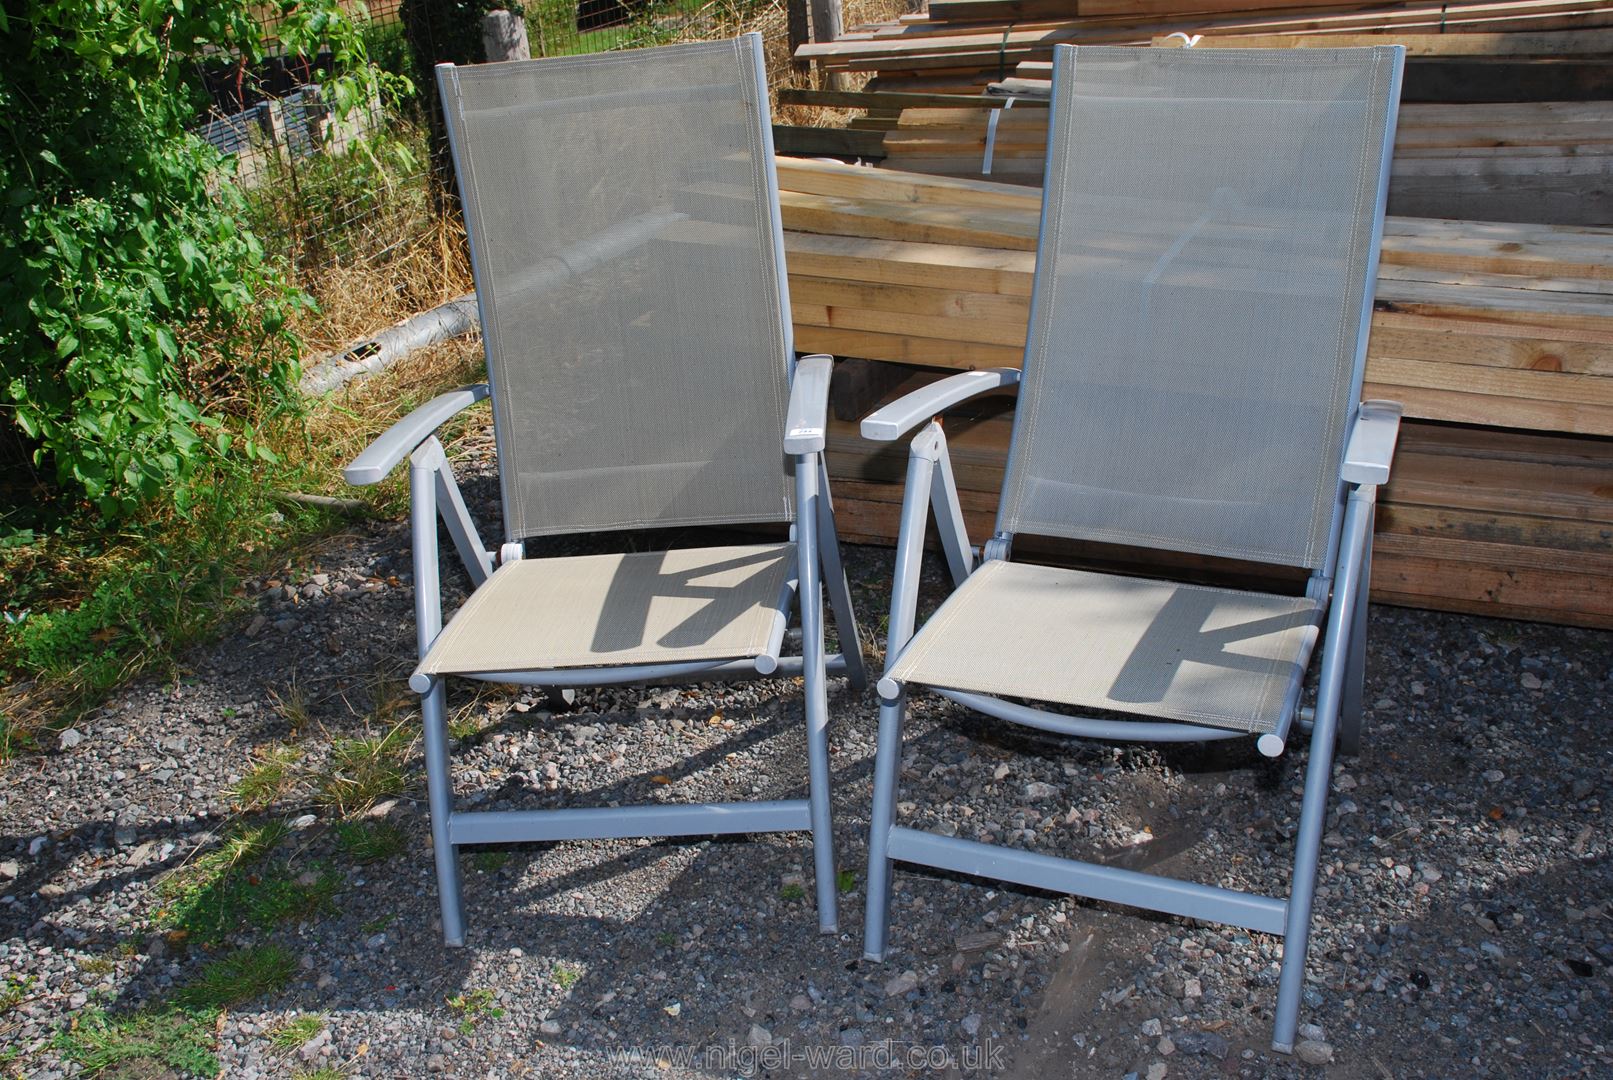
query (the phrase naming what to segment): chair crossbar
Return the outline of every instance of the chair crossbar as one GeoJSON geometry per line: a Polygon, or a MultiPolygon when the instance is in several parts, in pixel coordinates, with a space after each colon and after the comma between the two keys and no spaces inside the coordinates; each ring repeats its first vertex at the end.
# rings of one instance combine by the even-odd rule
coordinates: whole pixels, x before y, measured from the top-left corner
{"type": "Polygon", "coordinates": [[[1067,736],[1115,741],[1192,742],[1248,737],[1250,732],[1170,721],[1109,720],[1088,716],[1069,716],[1011,702],[993,696],[932,687],[935,693],[970,708],[1002,720],[1067,736]]]}
{"type": "Polygon", "coordinates": [[[888,854],[891,859],[982,877],[1011,881],[1028,886],[1274,934],[1283,935],[1288,904],[1280,899],[1067,858],[1052,856],[894,826],[889,831],[888,854]]]}
{"type": "Polygon", "coordinates": [[[804,799],[771,801],[690,804],[658,804],[614,807],[519,811],[452,812],[448,817],[448,838],[453,845],[541,842],[796,831],[810,828],[809,803],[804,799]]]}
{"type": "MultiPolygon", "coordinates": [[[[679,681],[694,677],[701,679],[749,679],[763,675],[770,678],[801,677],[804,670],[804,659],[799,656],[778,657],[775,666],[766,672],[759,672],[756,660],[745,659],[710,662],[696,661],[660,664],[623,665],[619,667],[551,669],[539,671],[456,673],[454,677],[512,685],[563,688],[580,688],[664,681],[679,681]]],[[[845,656],[839,652],[826,656],[826,668],[829,674],[845,674],[849,669],[845,656]]]]}

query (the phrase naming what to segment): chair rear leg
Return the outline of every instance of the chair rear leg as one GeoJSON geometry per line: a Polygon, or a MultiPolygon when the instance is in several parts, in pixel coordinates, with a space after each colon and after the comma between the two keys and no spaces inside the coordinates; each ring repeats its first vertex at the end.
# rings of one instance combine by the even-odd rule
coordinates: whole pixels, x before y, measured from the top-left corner
{"type": "Polygon", "coordinates": [[[901,731],[904,719],[906,694],[904,689],[894,700],[881,702],[877,749],[874,770],[874,790],[870,829],[864,943],[865,959],[882,961],[886,952],[894,862],[887,856],[889,835],[893,824],[901,761],[901,731]]]}
{"type": "Polygon", "coordinates": [[[1364,723],[1364,686],[1372,546],[1371,518],[1375,513],[1369,517],[1367,537],[1363,553],[1360,581],[1350,626],[1351,637],[1346,657],[1339,721],[1338,754],[1353,757],[1360,753],[1364,723]]]}
{"type": "Polygon", "coordinates": [[[449,840],[449,820],[453,806],[452,787],[445,713],[445,687],[439,680],[422,699],[422,709],[427,776],[428,800],[445,944],[456,947],[465,945],[465,932],[461,883],[456,849],[449,840]]]}
{"type": "Polygon", "coordinates": [[[819,487],[816,543],[820,554],[824,586],[829,598],[842,654],[846,660],[848,682],[851,689],[861,691],[867,687],[867,675],[859,628],[855,616],[832,509],[826,465],[819,454],[819,487]]]}
{"type": "Polygon", "coordinates": [[[1284,945],[1274,1025],[1273,1048],[1282,1053],[1292,1053],[1302,997],[1320,846],[1329,793],[1337,717],[1335,712],[1332,716],[1318,716],[1311,742],[1284,934],[1284,945]]]}

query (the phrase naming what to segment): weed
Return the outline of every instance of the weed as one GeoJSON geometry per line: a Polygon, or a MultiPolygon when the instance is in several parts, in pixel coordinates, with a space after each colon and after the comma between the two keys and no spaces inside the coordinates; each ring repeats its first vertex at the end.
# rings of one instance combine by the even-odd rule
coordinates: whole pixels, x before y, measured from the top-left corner
{"type": "Polygon", "coordinates": [[[341,822],[335,828],[337,847],[345,854],[362,863],[369,863],[383,861],[402,853],[407,845],[407,837],[402,829],[390,823],[341,822]]]}
{"type": "Polygon", "coordinates": [[[159,889],[169,902],[158,915],[161,923],[201,943],[215,943],[234,931],[248,926],[266,929],[290,920],[303,919],[332,910],[342,879],[332,870],[318,866],[296,875],[282,862],[264,864],[264,859],[287,830],[278,823],[246,830],[229,838],[220,848],[197,859],[165,879],[159,889]]]}
{"type": "Polygon", "coordinates": [[[473,703],[457,711],[448,719],[447,728],[450,736],[457,741],[464,742],[472,739],[482,731],[485,714],[478,703],[473,703]]]}
{"type": "Polygon", "coordinates": [[[78,1065],[86,1076],[96,1076],[114,1069],[119,1076],[160,1075],[170,1071],[203,1076],[216,1076],[221,1068],[213,1053],[214,1035],[212,1013],[181,1010],[150,1010],[116,1016],[96,1007],[80,1013],[67,1028],[57,1034],[53,1043],[65,1059],[78,1065]]]}
{"type": "Polygon", "coordinates": [[[404,764],[413,740],[404,722],[397,722],[384,735],[337,739],[331,746],[329,768],[319,791],[319,801],[346,816],[362,812],[381,799],[401,793],[407,785],[404,764]]]}
{"type": "Polygon", "coordinates": [[[292,1074],[292,1080],[344,1080],[347,1074],[337,1067],[329,1065],[324,1065],[311,1070],[299,1069],[292,1074]]]}
{"type": "Polygon", "coordinates": [[[272,943],[237,950],[206,965],[196,979],[180,990],[177,999],[182,1006],[198,1010],[220,1009],[244,1003],[281,990],[289,984],[297,966],[295,958],[283,947],[272,943]]]}
{"type": "Polygon", "coordinates": [[[77,966],[80,971],[86,974],[100,976],[112,973],[117,970],[117,959],[111,956],[103,955],[96,955],[81,958],[77,960],[77,966]]]}
{"type": "Polygon", "coordinates": [[[19,723],[4,709],[0,707],[0,765],[18,753],[33,747],[35,742],[28,730],[19,723]]]}
{"type": "Polygon", "coordinates": [[[779,892],[780,898],[788,902],[796,902],[802,900],[805,895],[803,886],[799,884],[791,883],[782,886],[779,892]]]}
{"type": "Polygon", "coordinates": [[[485,849],[475,853],[472,859],[473,866],[480,872],[491,874],[500,870],[509,862],[510,854],[506,851],[491,849],[485,849]]]}
{"type": "Polygon", "coordinates": [[[326,1027],[326,1018],[321,1014],[302,1014],[291,1019],[275,1028],[269,1035],[269,1042],[278,1050],[289,1053],[296,1050],[318,1035],[326,1027]]]}
{"type": "Polygon", "coordinates": [[[857,883],[857,876],[853,871],[843,870],[837,873],[836,880],[837,889],[842,894],[849,894],[855,890],[857,883]]]}
{"type": "Polygon", "coordinates": [[[270,691],[269,696],[277,713],[286,724],[292,737],[297,738],[312,725],[311,703],[305,691],[293,675],[284,692],[270,691]]]}
{"type": "Polygon", "coordinates": [[[668,948],[676,946],[678,940],[677,935],[669,931],[661,931],[656,936],[657,945],[668,948]]]}
{"type": "Polygon", "coordinates": [[[258,750],[259,761],[227,792],[233,803],[240,809],[251,811],[264,811],[299,786],[303,778],[297,767],[303,755],[295,748],[283,746],[272,746],[258,750]]]}
{"type": "Polygon", "coordinates": [[[31,975],[8,976],[3,985],[0,985],[0,1015],[4,1015],[28,998],[28,992],[35,981],[35,977],[31,975]]]}
{"type": "Polygon", "coordinates": [[[563,963],[555,966],[551,974],[553,981],[562,990],[570,990],[580,979],[583,973],[580,969],[572,965],[563,963]]]}
{"type": "Polygon", "coordinates": [[[487,988],[479,988],[456,995],[446,1000],[447,1006],[461,1017],[458,1027],[461,1034],[467,1036],[473,1033],[478,1024],[487,1019],[496,1019],[504,1016],[504,1009],[494,1004],[495,1000],[494,992],[487,988]]]}

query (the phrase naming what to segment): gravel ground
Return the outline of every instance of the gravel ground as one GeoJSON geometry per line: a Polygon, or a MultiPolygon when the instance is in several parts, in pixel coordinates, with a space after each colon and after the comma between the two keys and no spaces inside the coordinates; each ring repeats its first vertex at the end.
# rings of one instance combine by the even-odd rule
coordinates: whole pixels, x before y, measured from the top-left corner
{"type": "MultiPolygon", "coordinates": [[[[412,647],[408,542],[401,523],[362,524],[253,587],[259,611],[195,656],[178,682],[137,682],[63,737],[59,750],[8,765],[0,790],[0,1071],[48,1079],[80,1071],[53,1046],[54,1035],[92,1005],[117,1013],[168,1000],[226,945],[273,940],[299,960],[288,987],[228,1011],[218,1023],[218,1056],[228,1077],[281,1077],[327,1065],[353,1077],[999,1074],[1022,1077],[1342,1077],[1613,1076],[1613,870],[1608,859],[1613,635],[1378,607],[1372,610],[1368,752],[1337,767],[1306,997],[1304,1061],[1267,1050],[1280,949],[1273,938],[908,869],[897,876],[892,953],[883,965],[860,960],[863,864],[876,710],[871,696],[832,690],[838,855],[846,872],[839,937],[815,933],[809,851],[802,836],[523,845],[465,859],[470,947],[441,948],[417,744],[408,753],[408,789],[369,812],[403,830],[404,851],[367,864],[340,853],[335,811],[295,791],[251,820],[286,820],[294,830],[271,857],[298,873],[334,866],[342,879],[331,910],[206,946],[165,933],[163,880],[239,823],[228,792],[271,747],[289,743],[317,770],[333,739],[377,734],[376,705],[405,674],[412,647]],[[324,1028],[300,1047],[276,1048],[269,1036],[297,1014],[322,1016],[324,1028]]],[[[902,819],[925,827],[1271,892],[1285,889],[1305,751],[1267,762],[1250,745],[1127,750],[1002,729],[937,698],[916,698],[903,773],[902,819]]],[[[666,799],[800,796],[806,777],[798,689],[784,681],[741,686],[591,691],[558,716],[533,695],[457,689],[456,789],[483,808],[666,799]]],[[[847,559],[865,626],[882,626],[891,553],[851,548],[847,559]]],[[[471,504],[492,508],[487,443],[468,444],[471,504]]],[[[932,566],[927,602],[943,592],[932,566]]]]}

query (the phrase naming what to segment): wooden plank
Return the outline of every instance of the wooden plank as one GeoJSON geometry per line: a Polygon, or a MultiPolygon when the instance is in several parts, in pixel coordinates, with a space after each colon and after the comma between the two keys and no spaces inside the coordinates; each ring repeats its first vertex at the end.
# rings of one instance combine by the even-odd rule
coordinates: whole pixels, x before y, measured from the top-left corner
{"type": "Polygon", "coordinates": [[[1613,557],[1596,558],[1585,553],[1556,553],[1547,549],[1384,533],[1375,537],[1373,575],[1374,597],[1421,607],[1442,606],[1502,617],[1546,617],[1553,621],[1573,621],[1582,625],[1613,625],[1613,557]]]}
{"type": "MultiPolygon", "coordinates": [[[[1396,33],[1388,40],[1382,33],[1349,33],[1212,35],[1200,40],[1198,48],[1326,48],[1397,44],[1406,48],[1408,56],[1523,57],[1603,56],[1613,54],[1613,29],[1587,28],[1567,31],[1442,33],[1396,33]]],[[[1181,47],[1181,40],[1160,36],[1151,41],[1155,47],[1181,47]]],[[[1042,72],[1033,68],[1023,74],[1034,76],[1042,72]]]]}
{"type": "Polygon", "coordinates": [[[958,332],[957,328],[945,325],[959,319],[970,323],[1005,324],[1017,328],[1018,344],[1022,344],[1028,319],[1029,298],[996,294],[850,281],[791,274],[790,295],[793,302],[903,314],[932,332],[921,336],[940,336],[958,332]]]}
{"type": "MultiPolygon", "coordinates": [[[[1385,355],[1380,352],[1370,362],[1369,380],[1376,384],[1425,388],[1533,403],[1557,403],[1599,410],[1605,425],[1613,419],[1613,379],[1583,374],[1480,366],[1463,363],[1449,363],[1385,355]]],[[[1613,434],[1613,430],[1591,431],[1577,428],[1563,428],[1581,433],[1613,434]]],[[[1495,426],[1530,427],[1537,425],[1499,424],[1495,426]]]]}
{"type": "Polygon", "coordinates": [[[785,232],[786,258],[790,273],[889,284],[1001,293],[1026,297],[1030,296],[1035,252],[869,239],[852,237],[785,232]]]}
{"type": "Polygon", "coordinates": [[[1020,211],[1034,215],[1040,212],[1041,196],[1039,192],[1027,192],[1023,187],[982,181],[959,181],[911,174],[889,169],[879,169],[781,156],[776,161],[781,190],[800,193],[878,201],[1020,211]]]}
{"type": "Polygon", "coordinates": [[[1404,72],[1402,99],[1404,103],[1534,101],[1576,101],[1613,99],[1613,64],[1606,59],[1514,59],[1487,57],[1417,57],[1409,59],[1404,72]]]}
{"type": "Polygon", "coordinates": [[[1397,357],[1457,365],[1469,365],[1540,372],[1565,372],[1613,378],[1613,337],[1586,332],[1544,331],[1540,328],[1466,320],[1377,312],[1374,317],[1369,347],[1371,357],[1397,357]]]}
{"type": "Polygon", "coordinates": [[[777,91],[777,104],[784,105],[846,109],[903,109],[944,106],[960,108],[1001,109],[1009,99],[998,96],[928,93],[907,93],[887,91],[828,91],[792,88],[782,88],[777,91]]]}
{"type": "Polygon", "coordinates": [[[800,351],[828,353],[837,356],[856,357],[959,370],[998,366],[1019,366],[1024,349],[993,345],[916,337],[798,323],[795,327],[795,345],[800,351]]]}
{"type": "Polygon", "coordinates": [[[883,157],[883,131],[855,131],[842,128],[824,127],[802,127],[774,124],[773,131],[775,150],[779,154],[821,155],[873,158],[883,157]]]}
{"type": "Polygon", "coordinates": [[[997,247],[1035,252],[1037,230],[1034,220],[1020,214],[1006,214],[971,208],[958,208],[865,201],[787,191],[780,192],[784,227],[795,231],[952,245],[997,247]]]}
{"type": "Polygon", "coordinates": [[[1364,385],[1363,394],[1370,397],[1398,400],[1403,404],[1408,416],[1454,422],[1509,426],[1533,430],[1556,431],[1601,435],[1613,434],[1613,415],[1605,407],[1543,401],[1444,389],[1429,389],[1411,385],[1398,378],[1391,382],[1379,383],[1369,379],[1364,385]]]}
{"type": "Polygon", "coordinates": [[[905,312],[804,303],[796,300],[792,294],[792,311],[796,324],[914,338],[934,338],[945,344],[1004,346],[1011,349],[1016,361],[1023,348],[1025,333],[1025,321],[988,321],[984,319],[946,319],[917,317],[905,312]]]}

